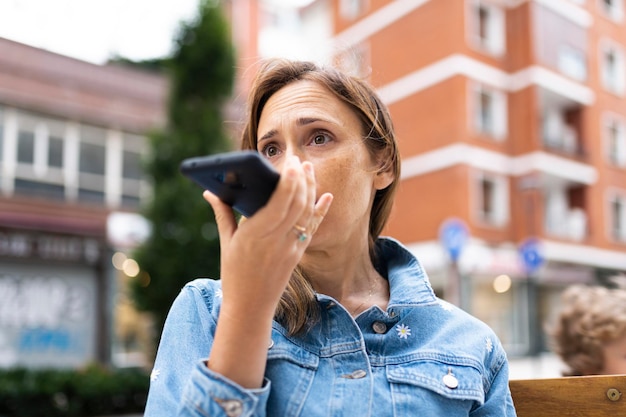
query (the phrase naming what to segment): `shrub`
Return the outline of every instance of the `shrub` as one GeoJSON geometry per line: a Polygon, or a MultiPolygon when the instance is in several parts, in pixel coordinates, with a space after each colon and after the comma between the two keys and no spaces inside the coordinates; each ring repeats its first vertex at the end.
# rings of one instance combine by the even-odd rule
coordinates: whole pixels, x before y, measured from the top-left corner
{"type": "Polygon", "coordinates": [[[95,364],[86,368],[78,370],[27,369],[23,368],[0,370],[0,417],[84,417],[110,414],[143,413],[149,386],[149,376],[144,370],[134,369],[109,369],[95,364]]]}

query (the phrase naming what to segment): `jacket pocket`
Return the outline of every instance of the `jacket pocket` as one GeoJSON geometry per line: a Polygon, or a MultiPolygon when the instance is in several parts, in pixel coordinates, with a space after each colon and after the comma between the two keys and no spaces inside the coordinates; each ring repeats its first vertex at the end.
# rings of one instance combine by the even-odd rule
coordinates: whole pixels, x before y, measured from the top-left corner
{"type": "Polygon", "coordinates": [[[444,415],[448,416],[463,415],[468,415],[470,411],[484,403],[484,390],[481,373],[477,367],[444,360],[425,359],[408,363],[387,365],[387,377],[391,387],[394,407],[398,415],[407,415],[415,410],[423,410],[426,415],[444,415]]]}

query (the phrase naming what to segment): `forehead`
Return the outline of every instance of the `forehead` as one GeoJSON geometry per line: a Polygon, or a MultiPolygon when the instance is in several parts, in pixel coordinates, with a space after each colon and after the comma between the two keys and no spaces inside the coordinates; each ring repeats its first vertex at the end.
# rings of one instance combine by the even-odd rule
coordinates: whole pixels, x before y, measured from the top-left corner
{"type": "Polygon", "coordinates": [[[277,120],[284,120],[285,117],[309,117],[324,116],[325,119],[330,118],[343,125],[348,122],[354,122],[358,123],[358,119],[352,108],[324,86],[317,82],[308,80],[298,80],[286,85],[273,94],[268,100],[263,108],[259,122],[259,126],[266,123],[270,123],[277,120]]]}

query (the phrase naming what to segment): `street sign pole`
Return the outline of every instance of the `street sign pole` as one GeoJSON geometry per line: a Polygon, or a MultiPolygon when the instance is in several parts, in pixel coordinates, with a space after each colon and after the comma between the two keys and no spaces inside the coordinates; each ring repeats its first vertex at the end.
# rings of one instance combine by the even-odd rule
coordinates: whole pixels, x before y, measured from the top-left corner
{"type": "Polygon", "coordinates": [[[461,277],[458,262],[461,252],[468,238],[468,228],[461,219],[452,218],[443,222],[440,228],[440,240],[447,252],[450,258],[450,263],[446,288],[445,291],[445,299],[451,303],[462,308],[466,308],[462,286],[461,277]]]}
{"type": "Polygon", "coordinates": [[[534,238],[528,238],[519,246],[519,253],[527,278],[526,282],[527,298],[529,343],[528,348],[529,355],[534,356],[539,354],[542,349],[542,335],[543,333],[538,311],[539,307],[538,299],[539,291],[536,273],[540,266],[544,263],[544,259],[541,248],[540,242],[534,238]]]}

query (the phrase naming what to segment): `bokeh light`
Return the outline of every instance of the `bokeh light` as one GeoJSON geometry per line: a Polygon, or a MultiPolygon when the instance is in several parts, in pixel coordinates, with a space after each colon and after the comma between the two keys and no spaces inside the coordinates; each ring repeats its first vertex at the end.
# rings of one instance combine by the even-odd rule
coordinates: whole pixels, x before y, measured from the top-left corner
{"type": "Polygon", "coordinates": [[[500,293],[504,293],[508,291],[511,287],[512,283],[511,278],[507,275],[499,275],[494,279],[493,284],[493,288],[495,292],[500,293]]]}

